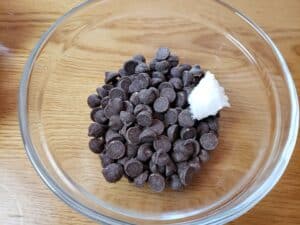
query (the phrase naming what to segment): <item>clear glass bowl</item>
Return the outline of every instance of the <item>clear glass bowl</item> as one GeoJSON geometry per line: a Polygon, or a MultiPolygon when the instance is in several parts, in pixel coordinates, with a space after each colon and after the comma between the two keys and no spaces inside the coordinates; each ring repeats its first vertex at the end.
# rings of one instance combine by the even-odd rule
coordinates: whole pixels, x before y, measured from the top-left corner
{"type": "Polygon", "coordinates": [[[19,94],[19,113],[22,135],[29,158],[43,180],[54,193],[76,210],[93,219],[111,224],[133,223],[138,224],[218,224],[225,223],[236,218],[251,208],[271,190],[283,173],[291,156],[297,138],[299,109],[296,91],[288,68],[280,52],[267,35],[255,24],[241,13],[221,1],[201,0],[155,0],[151,1],[129,0],[107,0],[105,1],[86,1],[63,16],[44,34],[32,52],[24,71],[19,94]],[[116,184],[108,184],[102,176],[99,158],[88,150],[87,128],[90,122],[89,111],[86,102],[87,96],[103,83],[104,72],[118,70],[124,61],[136,53],[144,53],[149,60],[159,46],[167,46],[180,56],[182,62],[193,64],[198,63],[215,73],[229,96],[232,107],[222,111],[220,125],[220,144],[208,163],[204,165],[192,185],[180,193],[169,190],[159,194],[153,193],[147,188],[139,189],[128,183],[125,179],[116,184]]]}

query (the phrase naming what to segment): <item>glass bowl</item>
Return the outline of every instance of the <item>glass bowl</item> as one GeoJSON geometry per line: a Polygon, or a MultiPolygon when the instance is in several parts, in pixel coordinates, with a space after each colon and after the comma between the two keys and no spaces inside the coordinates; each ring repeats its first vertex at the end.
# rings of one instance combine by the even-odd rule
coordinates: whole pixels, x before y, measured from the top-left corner
{"type": "Polygon", "coordinates": [[[112,224],[222,224],[234,219],[247,211],[266,195],[277,182],[283,173],[289,161],[296,141],[298,128],[298,100],[292,77],[280,52],[267,35],[245,15],[221,1],[199,0],[158,0],[149,1],[127,0],[107,0],[105,1],[87,1],[67,13],[51,26],[36,45],[26,65],[21,82],[19,97],[19,115],[21,130],[27,153],[33,165],[43,180],[53,192],[69,205],[83,214],[97,221],[112,224]],[[200,64],[214,73],[225,88],[231,103],[231,108],[222,111],[220,122],[220,141],[218,149],[211,155],[211,160],[204,165],[192,184],[183,191],[179,192],[167,190],[159,194],[151,192],[148,188],[138,189],[124,179],[116,184],[107,183],[102,176],[99,158],[88,150],[87,128],[90,122],[89,109],[86,103],[87,96],[103,83],[105,71],[117,71],[128,58],[137,53],[143,53],[149,61],[159,46],[167,46],[180,57],[181,62],[192,64],[200,64]]]}

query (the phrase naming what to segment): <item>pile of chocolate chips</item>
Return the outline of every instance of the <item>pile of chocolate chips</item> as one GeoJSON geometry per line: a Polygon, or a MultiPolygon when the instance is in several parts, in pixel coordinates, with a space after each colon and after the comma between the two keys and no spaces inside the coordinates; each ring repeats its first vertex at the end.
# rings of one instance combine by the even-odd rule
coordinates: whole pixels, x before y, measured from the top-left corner
{"type": "Polygon", "coordinates": [[[108,182],[117,182],[124,176],[138,187],[142,187],[146,182],[153,191],[162,192],[168,184],[174,190],[180,190],[191,182],[194,174],[200,170],[200,165],[209,159],[209,151],[214,150],[218,143],[218,116],[211,116],[200,121],[194,120],[190,113],[187,98],[192,89],[196,86],[205,74],[199,65],[179,64],[178,56],[171,54],[169,48],[159,48],[153,60],[147,65],[144,55],[136,55],[130,60],[124,63],[123,67],[117,72],[105,72],[105,85],[96,88],[97,94],[93,94],[88,97],[88,105],[92,108],[91,119],[95,122],[89,125],[88,135],[92,138],[89,143],[89,148],[95,153],[99,154],[103,167],[102,171],[103,175],[108,182]]]}

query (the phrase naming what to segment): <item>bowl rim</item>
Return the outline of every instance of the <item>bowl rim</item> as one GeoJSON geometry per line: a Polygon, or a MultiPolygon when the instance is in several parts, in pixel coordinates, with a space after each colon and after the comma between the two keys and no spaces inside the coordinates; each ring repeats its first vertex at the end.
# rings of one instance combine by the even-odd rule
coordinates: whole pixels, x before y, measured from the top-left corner
{"type": "MultiPolygon", "coordinates": [[[[222,0],[213,0],[218,4],[222,5],[238,16],[243,20],[257,32],[271,48],[280,66],[288,87],[291,105],[290,122],[290,128],[286,142],[282,152],[282,156],[269,176],[259,188],[250,195],[242,202],[225,212],[220,212],[201,220],[201,224],[224,224],[233,220],[245,213],[257,204],[262,198],[266,196],[277,183],[283,174],[287,166],[294,149],[297,139],[299,124],[299,106],[297,93],[293,79],[286,62],[283,56],[277,47],[268,35],[255,23],[248,17],[241,12],[222,0]]],[[[96,1],[93,0],[86,0],[73,8],[55,21],[50,27],[41,37],[32,51],[25,65],[20,83],[18,101],[18,115],[21,134],[27,155],[38,174],[51,191],[73,209],[94,220],[110,224],[129,224],[127,223],[98,213],[82,204],[74,199],[67,193],[59,187],[57,183],[50,177],[40,161],[32,143],[28,127],[27,112],[27,105],[28,87],[30,78],[34,63],[42,48],[56,28],[66,19],[82,8],[96,1]]],[[[200,220],[189,222],[189,224],[198,224],[200,220]]]]}

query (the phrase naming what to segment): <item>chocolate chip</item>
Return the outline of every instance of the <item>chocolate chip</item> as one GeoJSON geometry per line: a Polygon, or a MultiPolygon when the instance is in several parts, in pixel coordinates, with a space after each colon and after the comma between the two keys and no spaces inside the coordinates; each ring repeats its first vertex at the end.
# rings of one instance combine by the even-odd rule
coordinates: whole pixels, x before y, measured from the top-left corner
{"type": "Polygon", "coordinates": [[[88,129],[88,136],[93,137],[100,137],[104,135],[106,131],[107,127],[104,125],[96,123],[91,123],[88,129]]]}
{"type": "Polygon", "coordinates": [[[165,172],[165,168],[167,168],[165,166],[161,166],[157,165],[158,170],[158,174],[159,173],[164,176],[165,172]]]}
{"type": "Polygon", "coordinates": [[[173,87],[171,88],[165,88],[161,89],[160,94],[161,97],[166,97],[170,103],[174,102],[176,98],[176,94],[173,88],[173,87]]]}
{"type": "Polygon", "coordinates": [[[178,113],[176,109],[172,108],[173,109],[169,109],[165,114],[164,121],[165,119],[165,124],[168,125],[172,125],[176,123],[178,118],[178,113]]]}
{"type": "Polygon", "coordinates": [[[173,86],[171,83],[167,82],[164,82],[160,84],[158,88],[160,91],[165,88],[171,88],[172,90],[173,86]]]}
{"type": "Polygon", "coordinates": [[[139,142],[139,135],[140,135],[142,131],[141,130],[138,126],[133,126],[135,127],[131,127],[127,130],[126,135],[126,139],[129,143],[134,144],[138,144],[139,142]]]}
{"type": "Polygon", "coordinates": [[[126,73],[126,74],[130,75],[135,73],[135,69],[138,64],[138,62],[134,60],[130,60],[126,62],[125,61],[124,67],[123,67],[126,73]]]}
{"type": "Polygon", "coordinates": [[[127,142],[126,147],[126,154],[128,158],[132,158],[136,157],[138,149],[138,145],[134,144],[128,144],[127,142]]]}
{"type": "Polygon", "coordinates": [[[189,140],[185,140],[182,145],[181,151],[186,155],[190,157],[190,156],[194,154],[195,150],[196,152],[198,147],[199,149],[200,147],[197,141],[193,139],[187,139],[189,140]]]}
{"type": "Polygon", "coordinates": [[[179,66],[182,71],[187,71],[185,70],[189,71],[192,67],[191,65],[187,64],[180,64],[179,66]]]}
{"type": "Polygon", "coordinates": [[[195,173],[195,172],[194,168],[193,168],[189,166],[184,166],[186,167],[179,168],[178,171],[179,177],[182,184],[186,186],[186,185],[190,184],[195,173]]]}
{"type": "Polygon", "coordinates": [[[187,96],[186,92],[182,91],[178,92],[177,91],[176,102],[176,106],[179,107],[184,108],[186,106],[187,102],[187,96]]]}
{"type": "Polygon", "coordinates": [[[111,99],[118,98],[122,100],[125,100],[126,96],[124,90],[118,87],[114,87],[116,88],[111,89],[109,93],[109,96],[111,99]]]}
{"type": "Polygon", "coordinates": [[[201,135],[205,133],[208,133],[209,131],[209,127],[207,123],[208,122],[203,121],[199,121],[199,123],[197,127],[197,133],[199,133],[201,135]]]}
{"type": "Polygon", "coordinates": [[[136,54],[138,55],[134,55],[132,59],[135,60],[133,61],[141,62],[145,63],[146,61],[145,57],[141,54],[136,54]]]}
{"type": "Polygon", "coordinates": [[[142,73],[138,74],[132,82],[130,86],[129,87],[129,93],[137,92],[148,87],[150,82],[150,81],[146,75],[146,74],[145,74],[142,73]]]}
{"type": "Polygon", "coordinates": [[[170,50],[168,48],[164,47],[161,47],[157,50],[155,58],[159,61],[164,60],[168,58],[170,54],[170,50]]]}
{"type": "Polygon", "coordinates": [[[100,106],[101,102],[101,101],[98,95],[97,94],[93,94],[89,96],[87,100],[87,104],[88,104],[90,108],[94,108],[100,106]]]}
{"type": "Polygon", "coordinates": [[[151,113],[150,113],[147,111],[143,111],[139,113],[136,117],[136,118],[138,125],[145,127],[147,127],[151,125],[152,123],[152,117],[151,113]]]}
{"type": "Polygon", "coordinates": [[[122,158],[125,154],[125,146],[121,141],[115,140],[116,141],[112,141],[107,145],[106,149],[107,147],[107,154],[110,158],[114,159],[118,159],[122,158]]]}
{"type": "Polygon", "coordinates": [[[210,133],[206,133],[202,135],[201,135],[200,139],[200,143],[202,147],[206,150],[213,150],[217,147],[218,143],[218,139],[216,135],[214,133],[208,132],[210,133]]]}
{"type": "Polygon", "coordinates": [[[194,76],[198,76],[202,75],[202,71],[200,65],[193,65],[189,72],[194,76]]]}
{"type": "Polygon", "coordinates": [[[106,84],[114,81],[121,76],[119,75],[121,74],[114,72],[105,72],[105,82],[106,84]]]}
{"type": "Polygon", "coordinates": [[[89,147],[91,151],[97,154],[101,153],[104,149],[104,147],[105,141],[103,139],[93,138],[91,139],[90,139],[89,143],[89,147]]]}
{"type": "Polygon", "coordinates": [[[134,109],[134,115],[136,115],[143,111],[146,111],[152,114],[152,110],[150,106],[143,104],[138,104],[134,109]]]}
{"type": "Polygon", "coordinates": [[[188,160],[189,156],[181,152],[172,152],[171,157],[172,155],[172,159],[175,161],[173,162],[182,162],[188,160]]]}
{"type": "Polygon", "coordinates": [[[166,166],[171,160],[169,154],[165,152],[159,151],[156,152],[151,156],[155,159],[151,160],[153,161],[159,166],[166,166]]]}
{"type": "Polygon", "coordinates": [[[163,61],[157,62],[155,65],[155,70],[161,72],[165,74],[168,70],[169,68],[169,62],[165,60],[163,61]]]}
{"type": "Polygon", "coordinates": [[[123,166],[124,166],[129,159],[129,158],[125,156],[126,157],[121,158],[117,160],[117,163],[123,166]]]}
{"type": "Polygon", "coordinates": [[[155,66],[157,62],[157,60],[153,59],[149,64],[149,66],[152,71],[155,70],[155,66]]]}
{"type": "Polygon", "coordinates": [[[135,92],[131,94],[133,95],[130,96],[130,101],[133,105],[137,105],[140,104],[139,96],[139,92],[135,92]]]}
{"type": "Polygon", "coordinates": [[[121,165],[116,163],[113,163],[102,169],[102,173],[107,182],[113,183],[116,182],[122,178],[124,171],[123,173],[123,169],[121,165]]]}
{"type": "Polygon", "coordinates": [[[131,81],[129,77],[125,77],[121,78],[118,82],[117,87],[121,88],[126,94],[129,90],[129,87],[131,83],[131,81]]]}
{"type": "Polygon", "coordinates": [[[194,125],[195,121],[194,121],[190,112],[189,109],[187,109],[183,110],[180,114],[179,112],[178,118],[178,122],[180,126],[185,127],[192,127],[194,125]]]}
{"type": "Polygon", "coordinates": [[[149,162],[149,170],[153,173],[158,173],[158,167],[151,159],[149,162]]]}
{"type": "Polygon", "coordinates": [[[114,140],[124,141],[122,140],[124,140],[123,136],[121,136],[118,132],[111,130],[113,129],[108,129],[105,134],[105,139],[107,144],[108,143],[114,140]]]}
{"type": "Polygon", "coordinates": [[[166,165],[165,168],[165,174],[167,177],[170,176],[175,173],[177,169],[175,163],[170,159],[166,165]]]}
{"type": "Polygon", "coordinates": [[[157,119],[153,119],[152,124],[150,128],[158,135],[161,135],[163,133],[164,129],[165,128],[163,123],[162,121],[157,119]]]}
{"type": "Polygon", "coordinates": [[[149,143],[153,142],[157,135],[157,133],[151,128],[147,128],[143,130],[139,136],[139,141],[142,143],[149,143]]]}
{"type": "Polygon", "coordinates": [[[144,104],[150,104],[154,102],[156,98],[156,95],[153,90],[148,89],[144,89],[140,91],[138,97],[139,95],[139,101],[144,104]]]}
{"type": "Polygon", "coordinates": [[[176,90],[181,90],[183,88],[183,84],[181,79],[176,77],[172,78],[169,80],[169,83],[171,83],[175,89],[176,90]]]}
{"type": "Polygon", "coordinates": [[[167,135],[170,141],[173,142],[179,137],[179,126],[176,124],[172,125],[167,129],[167,135]]]}
{"type": "Polygon", "coordinates": [[[134,179],[134,183],[136,187],[143,187],[147,180],[149,175],[149,172],[147,171],[145,171],[142,173],[134,179]]]}
{"type": "Polygon", "coordinates": [[[127,111],[121,111],[120,114],[120,120],[121,120],[123,124],[132,124],[135,120],[135,118],[133,114],[127,111]]]}
{"type": "Polygon", "coordinates": [[[99,156],[101,161],[102,167],[104,168],[111,164],[112,162],[113,164],[113,160],[106,154],[101,153],[99,156]]]}
{"type": "Polygon", "coordinates": [[[185,127],[181,129],[180,135],[181,139],[185,139],[184,140],[196,138],[196,129],[193,127],[185,127]]]}
{"type": "Polygon", "coordinates": [[[155,140],[154,139],[153,146],[156,151],[160,151],[167,152],[171,150],[172,145],[168,137],[164,135],[162,135],[158,136],[155,140]]]}
{"type": "Polygon", "coordinates": [[[98,123],[103,124],[107,124],[105,123],[109,120],[105,117],[104,111],[102,109],[98,109],[92,116],[93,116],[93,120],[98,123]]]}
{"type": "Polygon", "coordinates": [[[125,70],[123,69],[125,68],[121,68],[118,72],[119,72],[120,76],[123,77],[127,76],[127,74],[125,70]]]}
{"type": "Polygon", "coordinates": [[[187,96],[189,96],[191,93],[193,89],[193,87],[191,86],[186,86],[188,87],[184,87],[183,89],[187,96]]]}
{"type": "Polygon", "coordinates": [[[138,149],[137,155],[137,159],[142,162],[144,162],[150,159],[153,153],[151,149],[151,145],[149,144],[142,144],[138,149]]]}
{"type": "Polygon", "coordinates": [[[107,95],[106,97],[102,98],[101,103],[102,108],[105,108],[107,105],[110,99],[107,95]]]}
{"type": "Polygon", "coordinates": [[[156,87],[157,86],[162,82],[164,81],[160,78],[151,78],[151,82],[150,82],[152,86],[156,87]]]}
{"type": "Polygon", "coordinates": [[[159,113],[166,112],[168,110],[169,106],[169,102],[168,98],[164,97],[160,97],[156,99],[153,105],[154,110],[159,113]]]}
{"type": "Polygon", "coordinates": [[[120,130],[123,126],[123,122],[121,120],[119,115],[114,115],[112,116],[111,116],[109,120],[109,124],[108,124],[111,129],[115,131],[116,131],[120,130]]]}
{"type": "Polygon", "coordinates": [[[175,190],[176,191],[182,190],[183,189],[183,185],[180,180],[179,176],[177,174],[173,174],[170,178],[169,182],[171,189],[175,190]]]}
{"type": "Polygon", "coordinates": [[[134,105],[129,101],[124,101],[123,104],[124,108],[123,106],[124,110],[125,111],[126,111],[130,113],[133,113],[134,109],[134,105]]]}
{"type": "Polygon", "coordinates": [[[181,78],[182,76],[182,72],[179,67],[173,67],[170,71],[171,77],[177,78],[181,78]]]}
{"type": "Polygon", "coordinates": [[[159,78],[163,81],[167,80],[166,79],[165,75],[162,73],[158,71],[154,71],[152,74],[152,78],[159,78]]]}
{"type": "Polygon", "coordinates": [[[145,63],[140,63],[136,66],[135,71],[135,73],[141,73],[148,72],[150,70],[149,66],[145,63]]]}
{"type": "Polygon", "coordinates": [[[151,87],[148,89],[154,93],[156,98],[160,97],[159,96],[159,90],[158,89],[154,87],[151,87]]]}
{"type": "Polygon", "coordinates": [[[184,86],[188,86],[192,84],[193,82],[193,75],[188,71],[184,71],[183,74],[182,78],[183,84],[184,86]]]}
{"type": "Polygon", "coordinates": [[[213,116],[211,116],[206,119],[206,120],[210,130],[217,132],[219,127],[218,120],[218,118],[213,116]]]}
{"type": "Polygon", "coordinates": [[[109,91],[105,89],[102,87],[98,87],[96,90],[96,91],[100,98],[103,98],[107,96],[109,92],[109,91]]]}
{"type": "Polygon", "coordinates": [[[148,181],[149,187],[155,192],[162,192],[165,188],[165,180],[163,176],[157,173],[153,173],[149,176],[148,181]]]}
{"type": "Polygon", "coordinates": [[[200,161],[204,163],[208,161],[210,157],[208,151],[202,149],[199,155],[199,157],[200,161]]]}
{"type": "Polygon", "coordinates": [[[125,173],[130,177],[134,178],[141,174],[143,171],[143,164],[139,161],[135,159],[131,159],[127,161],[124,167],[125,173]]]}
{"type": "Polygon", "coordinates": [[[171,67],[176,67],[178,65],[179,61],[179,57],[176,55],[170,55],[167,60],[170,64],[171,67]]]}

